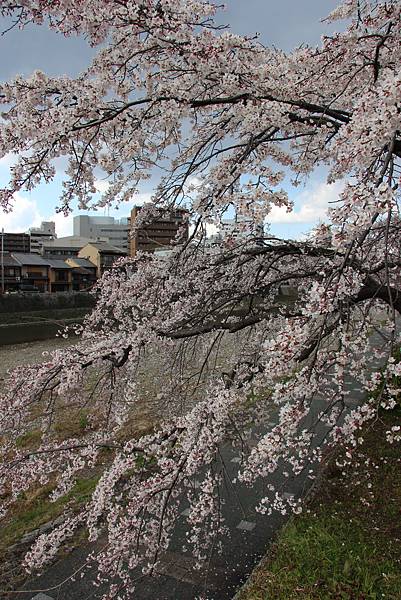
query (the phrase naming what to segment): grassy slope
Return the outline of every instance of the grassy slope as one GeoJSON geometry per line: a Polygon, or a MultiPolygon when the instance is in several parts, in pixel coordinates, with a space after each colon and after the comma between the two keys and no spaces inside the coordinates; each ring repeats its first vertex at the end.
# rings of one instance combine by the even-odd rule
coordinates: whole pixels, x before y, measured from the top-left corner
{"type": "Polygon", "coordinates": [[[293,518],[284,529],[274,547],[252,576],[248,584],[239,595],[239,600],[376,600],[380,599],[401,600],[401,451],[400,444],[389,445],[383,435],[388,426],[400,421],[401,408],[381,416],[364,434],[364,441],[358,449],[356,462],[344,472],[336,466],[335,461],[331,464],[315,497],[303,515],[293,518]]]}

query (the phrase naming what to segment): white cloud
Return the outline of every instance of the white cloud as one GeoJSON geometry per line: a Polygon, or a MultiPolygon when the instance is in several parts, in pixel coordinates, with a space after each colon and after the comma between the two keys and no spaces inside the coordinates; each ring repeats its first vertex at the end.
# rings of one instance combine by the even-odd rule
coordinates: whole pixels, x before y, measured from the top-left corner
{"type": "MultiPolygon", "coordinates": [[[[144,192],[142,193],[138,193],[134,195],[133,202],[128,202],[129,206],[128,211],[129,212],[134,204],[137,205],[141,205],[147,202],[150,202],[152,197],[152,193],[148,192],[144,192]]],[[[102,194],[108,191],[110,186],[110,182],[105,179],[95,179],[95,186],[97,193],[102,194]]],[[[127,203],[122,203],[120,208],[125,208],[127,203]]]]}
{"type": "Polygon", "coordinates": [[[7,232],[25,232],[31,227],[39,227],[42,221],[54,221],[56,224],[56,230],[58,237],[61,237],[72,234],[72,215],[66,217],[61,213],[54,213],[50,215],[46,215],[42,214],[40,209],[36,200],[30,198],[25,196],[20,193],[15,193],[14,200],[13,210],[8,213],[0,212],[0,229],[3,228],[7,232]]]}
{"type": "Polygon", "coordinates": [[[73,215],[64,216],[64,213],[55,213],[49,217],[43,218],[41,220],[51,221],[55,221],[55,226],[57,237],[63,237],[68,236],[73,234],[73,215]]]}
{"type": "Polygon", "coordinates": [[[206,226],[206,233],[207,237],[209,237],[218,233],[219,229],[216,225],[211,223],[207,223],[206,226]]]}
{"type": "Polygon", "coordinates": [[[14,195],[14,206],[12,211],[8,213],[0,212],[0,228],[4,228],[5,232],[24,232],[30,227],[40,225],[41,217],[39,210],[35,201],[20,194],[19,192],[14,195]]]}
{"type": "MultiPolygon", "coordinates": [[[[211,237],[219,232],[219,229],[215,224],[211,223],[206,223],[205,228],[207,237],[211,237]]],[[[193,224],[189,224],[189,235],[193,235],[195,228],[193,224]]]]}
{"type": "MultiPolygon", "coordinates": [[[[40,206],[40,203],[36,200],[17,192],[14,196],[14,202],[12,211],[8,213],[3,213],[0,208],[0,231],[3,227],[6,232],[25,232],[31,227],[39,227],[42,221],[54,221],[56,225],[56,232],[58,237],[63,237],[73,234],[73,217],[77,214],[85,214],[79,211],[75,211],[71,214],[65,217],[63,213],[52,212],[50,213],[40,206]]],[[[150,201],[152,193],[140,193],[136,195],[133,203],[121,203],[118,208],[102,209],[102,213],[118,218],[128,216],[133,205],[141,205],[150,201]]],[[[96,212],[90,211],[91,215],[100,215],[100,211],[96,212]]]]}
{"type": "Polygon", "coordinates": [[[133,199],[132,206],[136,205],[140,206],[151,201],[153,194],[149,192],[143,192],[145,193],[141,193],[135,194],[135,195],[133,199]]]}
{"type": "Polygon", "coordinates": [[[291,212],[286,212],[286,208],[274,206],[266,219],[270,223],[316,223],[327,219],[327,210],[330,204],[338,199],[343,187],[343,182],[337,182],[333,184],[319,183],[309,190],[302,191],[295,199],[296,208],[291,212]]]}
{"type": "Polygon", "coordinates": [[[110,185],[108,181],[103,179],[96,179],[95,182],[95,187],[97,191],[98,192],[102,194],[106,192],[108,190],[109,186],[110,185]]]}
{"type": "Polygon", "coordinates": [[[183,189],[184,193],[190,195],[197,191],[198,188],[202,186],[202,181],[199,177],[193,176],[192,176],[188,178],[183,186],[183,189]]]}
{"type": "Polygon", "coordinates": [[[11,166],[13,166],[17,161],[17,157],[16,155],[11,153],[7,153],[7,154],[0,158],[0,169],[6,169],[8,173],[11,166]]]}

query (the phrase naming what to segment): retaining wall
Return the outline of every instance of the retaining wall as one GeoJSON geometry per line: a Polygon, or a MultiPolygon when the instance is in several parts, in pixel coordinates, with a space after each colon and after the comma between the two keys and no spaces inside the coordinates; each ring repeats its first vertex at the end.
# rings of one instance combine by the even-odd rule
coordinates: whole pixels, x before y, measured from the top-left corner
{"type": "Polygon", "coordinates": [[[49,310],[67,308],[89,308],[95,305],[95,296],[85,292],[60,292],[52,294],[43,293],[27,294],[7,294],[0,297],[0,313],[25,312],[29,312],[37,310],[49,310]]]}

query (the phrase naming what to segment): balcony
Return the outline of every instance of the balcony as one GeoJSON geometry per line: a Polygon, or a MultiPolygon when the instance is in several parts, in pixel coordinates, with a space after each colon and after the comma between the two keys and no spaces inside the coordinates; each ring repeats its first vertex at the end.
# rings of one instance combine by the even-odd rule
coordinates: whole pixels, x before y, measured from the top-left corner
{"type": "Polygon", "coordinates": [[[40,272],[28,272],[23,275],[23,278],[27,279],[42,280],[46,280],[48,279],[48,275],[40,272]]]}

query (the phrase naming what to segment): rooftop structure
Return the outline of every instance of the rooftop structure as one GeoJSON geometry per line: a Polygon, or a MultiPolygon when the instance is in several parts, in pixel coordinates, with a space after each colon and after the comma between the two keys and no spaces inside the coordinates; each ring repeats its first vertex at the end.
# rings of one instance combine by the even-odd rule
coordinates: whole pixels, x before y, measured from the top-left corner
{"type": "Polygon", "coordinates": [[[44,242],[42,248],[42,253],[44,256],[65,257],[77,256],[80,250],[89,243],[95,241],[89,238],[74,235],[72,236],[68,236],[49,241],[44,242]]]}
{"type": "Polygon", "coordinates": [[[7,252],[1,253],[1,250],[0,253],[0,263],[4,266],[11,266],[9,267],[19,266],[19,264],[11,253],[7,252]]]}
{"type": "Polygon", "coordinates": [[[79,215],[74,217],[73,222],[73,232],[75,236],[79,236],[91,239],[105,239],[111,244],[121,249],[128,254],[129,240],[128,242],[130,228],[129,219],[125,218],[118,220],[113,217],[92,216],[84,215],[79,215]]]}
{"type": "Polygon", "coordinates": [[[67,262],[61,259],[47,258],[46,261],[51,268],[56,269],[67,269],[67,270],[72,268],[67,262]]]}
{"type": "Polygon", "coordinates": [[[67,258],[66,260],[67,264],[71,265],[72,267],[92,269],[94,268],[94,266],[92,262],[85,258],[75,257],[71,257],[73,258],[67,258]]]}
{"type": "Polygon", "coordinates": [[[34,253],[13,253],[13,256],[18,263],[23,266],[49,266],[49,262],[41,256],[34,253]]]}
{"type": "Polygon", "coordinates": [[[36,254],[24,253],[13,253],[13,256],[19,265],[21,272],[21,282],[20,289],[27,286],[34,290],[43,292],[50,291],[50,285],[49,273],[50,267],[49,263],[40,256],[36,254]]]}
{"type": "Polygon", "coordinates": [[[33,227],[28,230],[28,234],[30,235],[30,251],[40,254],[42,250],[42,247],[45,242],[53,240],[56,238],[55,224],[53,221],[49,222],[43,221],[40,227],[33,227]]]}
{"type": "Polygon", "coordinates": [[[0,252],[0,289],[2,293],[10,290],[14,290],[18,287],[18,283],[21,278],[21,266],[12,255],[8,252],[0,252]]]}
{"type": "Polygon", "coordinates": [[[97,266],[87,259],[86,258],[72,257],[66,259],[66,263],[72,267],[72,286],[75,291],[90,289],[96,281],[97,277],[97,266]]]}

